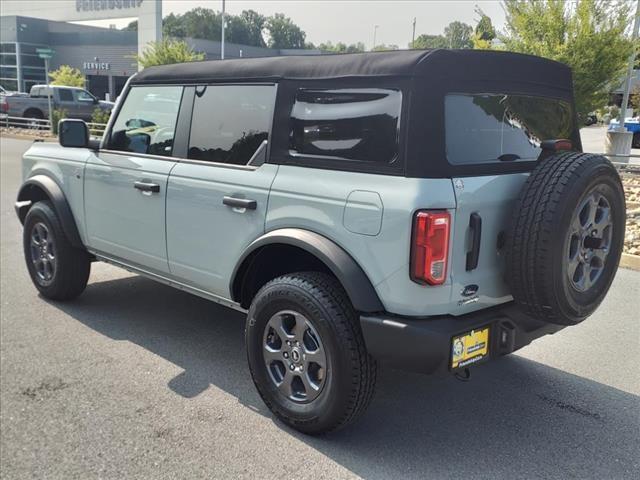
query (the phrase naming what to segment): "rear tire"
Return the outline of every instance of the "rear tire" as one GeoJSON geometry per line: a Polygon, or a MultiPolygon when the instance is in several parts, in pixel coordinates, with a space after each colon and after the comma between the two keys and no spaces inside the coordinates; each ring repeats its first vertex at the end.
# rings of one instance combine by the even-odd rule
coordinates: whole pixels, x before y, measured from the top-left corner
{"type": "Polygon", "coordinates": [[[359,324],[359,319],[344,290],[336,279],[326,274],[317,272],[305,272],[281,276],[263,286],[254,299],[249,310],[245,335],[249,365],[254,383],[267,406],[282,421],[293,428],[307,434],[320,434],[341,428],[358,418],[366,409],[373,395],[376,377],[376,361],[367,353],[359,324]]]}
{"type": "Polygon", "coordinates": [[[34,204],[28,212],[24,221],[23,240],[24,253],[28,271],[35,286],[44,297],[54,300],[67,300],[72,299],[80,295],[86,287],[90,272],[90,260],[86,251],[73,247],[65,235],[57,214],[51,203],[47,201],[41,201],[34,204]]]}
{"type": "Polygon", "coordinates": [[[520,194],[509,231],[507,243],[507,277],[514,299],[526,313],[550,323],[565,325],[577,324],[593,313],[605,296],[615,275],[623,247],[625,224],[625,203],[623,187],[615,167],[604,156],[572,152],[562,152],[542,161],[529,176],[520,194]]]}

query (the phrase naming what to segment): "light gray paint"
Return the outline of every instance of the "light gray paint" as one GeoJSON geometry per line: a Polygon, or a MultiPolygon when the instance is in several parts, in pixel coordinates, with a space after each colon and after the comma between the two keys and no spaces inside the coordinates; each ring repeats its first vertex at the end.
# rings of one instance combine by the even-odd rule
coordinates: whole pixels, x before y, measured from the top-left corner
{"type": "Polygon", "coordinates": [[[236,168],[226,165],[199,163],[179,163],[172,172],[170,177],[167,202],[167,242],[171,274],[195,286],[228,298],[232,297],[229,290],[230,278],[238,260],[249,244],[264,233],[269,197],[269,190],[278,170],[278,165],[264,164],[258,168],[236,168]],[[228,196],[256,200],[257,206],[256,210],[251,210],[223,205],[223,196],[228,196]]]}
{"type": "Polygon", "coordinates": [[[96,155],[90,155],[85,170],[85,197],[86,237],[89,245],[92,249],[148,269],[154,272],[168,273],[168,267],[165,230],[165,207],[168,176],[176,162],[166,159],[159,159],[101,151],[96,155]],[[133,188],[136,181],[153,182],[160,186],[159,193],[143,192],[133,188]]]}
{"type": "Polygon", "coordinates": [[[502,278],[504,270],[502,254],[497,247],[498,234],[507,228],[510,208],[527,174],[487,176],[458,179],[429,179],[305,168],[301,166],[265,164],[256,168],[133,154],[118,154],[103,150],[96,154],[36,144],[27,153],[25,160],[25,178],[39,172],[52,175],[69,198],[84,241],[91,250],[105,257],[230,302],[230,277],[247,246],[266,232],[286,228],[304,229],[325,236],[347,252],[368,276],[387,312],[410,316],[423,316],[445,314],[460,315],[510,300],[509,291],[502,278]],[[452,221],[447,278],[442,286],[425,286],[412,281],[409,273],[413,216],[420,209],[447,210],[452,221]],[[466,254],[469,249],[469,214],[477,211],[483,218],[482,246],[478,268],[470,272],[465,271],[466,254]],[[256,200],[257,210],[248,210],[222,205],[224,195],[256,200]],[[471,283],[481,285],[475,303],[462,303],[461,289],[471,283]],[[132,187],[137,180],[160,184],[160,192],[152,194],[140,192],[132,187]]]}

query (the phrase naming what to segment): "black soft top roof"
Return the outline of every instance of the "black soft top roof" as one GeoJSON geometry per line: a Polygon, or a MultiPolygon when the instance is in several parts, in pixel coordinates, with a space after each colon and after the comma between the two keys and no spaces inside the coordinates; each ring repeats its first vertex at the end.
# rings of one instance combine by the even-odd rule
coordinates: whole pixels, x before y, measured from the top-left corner
{"type": "Polygon", "coordinates": [[[349,54],[288,56],[205,61],[152,67],[147,68],[132,78],[131,84],[186,83],[242,81],[277,81],[283,79],[298,79],[303,80],[360,77],[425,77],[449,79],[453,77],[481,79],[499,78],[504,81],[512,78],[519,82],[543,83],[548,85],[570,87],[570,68],[560,63],[538,57],[507,52],[468,50],[437,50],[413,50],[349,54]]]}
{"type": "MultiPolygon", "coordinates": [[[[369,172],[391,173],[413,177],[444,177],[529,171],[535,162],[496,162],[489,164],[451,165],[447,159],[445,136],[445,97],[452,93],[509,94],[548,97],[566,101],[573,105],[572,72],[566,65],[538,57],[507,52],[470,50],[448,50],[436,49],[330,55],[294,56],[207,61],[150,67],[131,78],[130,84],[163,84],[196,85],[219,83],[277,83],[278,87],[271,138],[270,162],[296,164],[297,160],[289,155],[289,120],[296,95],[300,88],[396,88],[403,92],[403,120],[399,132],[405,146],[391,165],[349,165],[353,169],[364,169],[369,172]]],[[[344,168],[345,160],[323,160],[323,168],[344,168]]],[[[576,127],[570,139],[580,149],[579,135],[576,127]]],[[[311,165],[314,159],[306,159],[304,165],[311,165]]]]}

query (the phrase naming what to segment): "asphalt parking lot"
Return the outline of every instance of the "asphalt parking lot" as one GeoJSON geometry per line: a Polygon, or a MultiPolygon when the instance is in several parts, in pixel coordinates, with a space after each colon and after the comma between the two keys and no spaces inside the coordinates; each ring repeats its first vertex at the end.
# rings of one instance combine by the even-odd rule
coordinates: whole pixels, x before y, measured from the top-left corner
{"type": "Polygon", "coordinates": [[[0,477],[8,479],[33,478],[265,478],[362,478],[371,479],[550,478],[615,479],[640,478],[640,273],[620,269],[610,293],[599,310],[583,324],[537,341],[517,354],[475,368],[470,382],[420,376],[383,368],[376,395],[362,422],[340,432],[320,438],[306,437],[274,420],[255,392],[245,361],[242,315],[209,302],[103,264],[94,264],[88,289],[76,302],[51,303],[38,296],[28,277],[22,257],[21,230],[12,207],[20,180],[20,156],[31,142],[0,137],[1,222],[0,237],[0,477]]]}

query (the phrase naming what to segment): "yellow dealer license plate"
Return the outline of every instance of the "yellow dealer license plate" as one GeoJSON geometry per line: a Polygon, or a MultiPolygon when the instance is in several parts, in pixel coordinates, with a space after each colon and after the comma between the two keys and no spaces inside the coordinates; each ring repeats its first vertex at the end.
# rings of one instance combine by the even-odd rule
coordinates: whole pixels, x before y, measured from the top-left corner
{"type": "Polygon", "coordinates": [[[464,367],[480,361],[489,355],[489,327],[485,327],[457,336],[452,339],[452,353],[451,368],[454,369],[464,367]]]}

